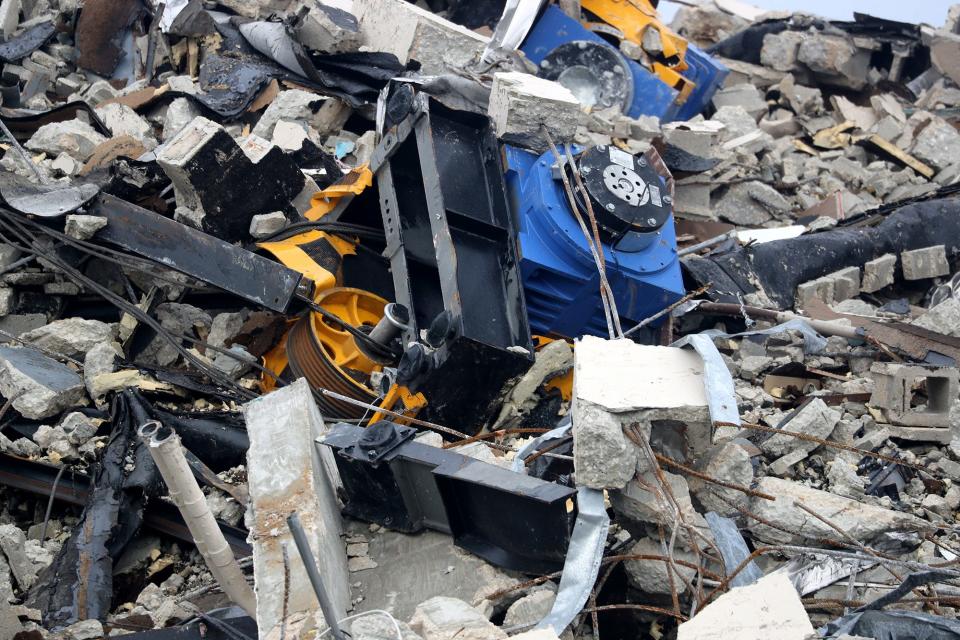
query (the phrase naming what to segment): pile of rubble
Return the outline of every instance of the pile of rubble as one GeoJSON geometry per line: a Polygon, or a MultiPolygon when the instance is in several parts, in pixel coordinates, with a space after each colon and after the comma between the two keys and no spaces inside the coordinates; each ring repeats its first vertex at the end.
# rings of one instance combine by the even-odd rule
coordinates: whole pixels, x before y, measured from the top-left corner
{"type": "Polygon", "coordinates": [[[727,0],[682,7],[668,27],[648,0],[325,0],[0,0],[0,640],[88,640],[109,636],[368,640],[854,638],[960,638],[960,188],[960,4],[949,9],[944,26],[907,24],[856,13],[851,22],[759,9],[727,0]]]}

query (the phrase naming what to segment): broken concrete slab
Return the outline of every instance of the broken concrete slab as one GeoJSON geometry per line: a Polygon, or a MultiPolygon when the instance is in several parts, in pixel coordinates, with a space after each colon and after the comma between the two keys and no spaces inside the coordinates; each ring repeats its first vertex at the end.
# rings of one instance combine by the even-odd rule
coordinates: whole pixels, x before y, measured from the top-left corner
{"type": "Polygon", "coordinates": [[[930,121],[916,134],[909,152],[923,162],[938,170],[946,168],[960,157],[960,133],[951,125],[939,117],[931,116],[930,121]]]}
{"type": "Polygon", "coordinates": [[[301,122],[308,123],[312,121],[324,102],[324,98],[314,93],[297,89],[282,91],[277,95],[264,112],[251,132],[262,138],[271,139],[278,121],[301,122]]]}
{"type": "Polygon", "coordinates": [[[779,640],[804,640],[814,634],[814,629],[798,594],[786,573],[775,573],[763,577],[752,585],[737,587],[722,595],[698,612],[696,616],[678,627],[676,640],[723,640],[771,638],[779,640]]]}
{"type": "MultiPolygon", "coordinates": [[[[788,418],[781,428],[789,431],[807,434],[822,439],[827,439],[833,431],[841,417],[841,412],[830,408],[820,398],[814,398],[788,418]]],[[[776,456],[781,456],[790,451],[800,449],[810,452],[819,445],[814,442],[799,440],[792,436],[775,434],[761,443],[760,447],[767,455],[776,456]]]]}
{"type": "Polygon", "coordinates": [[[556,143],[566,142],[572,139],[581,117],[581,105],[572,92],[561,84],[524,73],[510,72],[495,73],[491,92],[488,114],[493,122],[496,136],[504,141],[539,150],[547,149],[547,145],[541,131],[541,126],[545,126],[556,143]]]}
{"type": "Polygon", "coordinates": [[[767,112],[768,106],[759,90],[753,86],[746,83],[723,88],[713,95],[713,104],[718,109],[725,106],[738,106],[742,108],[756,120],[759,120],[761,116],[767,112]]]}
{"type": "Polygon", "coordinates": [[[930,309],[924,314],[909,324],[954,337],[960,337],[960,299],[950,297],[930,309]]]}
{"type": "Polygon", "coordinates": [[[432,75],[458,71],[476,60],[489,40],[466,28],[444,19],[418,6],[399,0],[353,0],[353,11],[360,23],[360,29],[364,44],[372,50],[395,54],[403,65],[412,59],[421,62],[423,74],[432,75]]]}
{"type": "MultiPolygon", "coordinates": [[[[25,553],[26,537],[24,532],[13,524],[2,524],[0,528],[0,550],[5,556],[9,567],[21,591],[26,591],[32,586],[36,579],[38,569],[25,553]]],[[[7,603],[1,603],[4,607],[7,603]]]]}
{"type": "Polygon", "coordinates": [[[761,498],[751,498],[750,510],[765,521],[776,523],[780,528],[776,529],[757,521],[750,521],[748,528],[755,539],[772,544],[821,544],[824,539],[839,542],[849,541],[832,527],[817,519],[796,505],[802,504],[825,518],[858,541],[875,546],[882,546],[886,535],[900,535],[920,532],[930,528],[930,524],[912,515],[867,504],[802,485],[793,481],[770,477],[760,478],[755,487],[757,490],[777,497],[772,501],[761,498]]]}
{"type": "Polygon", "coordinates": [[[950,274],[950,266],[947,258],[944,244],[914,250],[902,252],[900,256],[904,278],[909,281],[933,278],[950,274]]]}
{"type": "Polygon", "coordinates": [[[278,211],[270,213],[254,215],[251,219],[249,231],[252,238],[259,239],[266,238],[278,232],[288,225],[289,222],[283,212],[278,211]]]}
{"type": "Polygon", "coordinates": [[[20,337],[23,342],[51,352],[81,359],[91,349],[98,344],[111,342],[117,339],[118,325],[105,323],[100,321],[75,317],[55,321],[37,329],[24,333],[20,337]]]}
{"type": "Polygon", "coordinates": [[[857,47],[845,36],[820,33],[809,33],[800,43],[797,54],[797,60],[815,74],[819,81],[853,89],[861,89],[866,85],[870,64],[871,52],[857,47]]]}
{"type": "Polygon", "coordinates": [[[746,226],[759,226],[771,220],[773,216],[786,214],[791,210],[792,206],[782,195],[770,186],[758,181],[751,181],[736,184],[730,187],[722,197],[715,203],[714,208],[718,216],[734,224],[746,226]]]}
{"type": "Polygon", "coordinates": [[[310,542],[334,609],[339,617],[345,617],[350,601],[347,559],[340,538],[342,526],[331,479],[336,472],[335,461],[323,463],[313,441],[324,432],[324,424],[306,380],[302,379],[244,405],[243,411],[250,439],[247,461],[251,516],[249,524],[253,552],[258,626],[265,635],[283,622],[283,613],[313,612],[318,605],[302,562],[293,557],[289,563],[289,590],[285,589],[284,548],[295,549],[285,518],[291,513],[297,513],[310,542]]]}
{"type": "Polygon", "coordinates": [[[77,214],[71,214],[66,217],[66,221],[64,233],[73,238],[80,240],[89,240],[101,229],[108,225],[108,221],[105,217],[77,214]]]}
{"type": "Polygon", "coordinates": [[[27,418],[36,419],[45,418],[79,405],[84,397],[83,379],[70,368],[44,355],[35,349],[2,346],[0,350],[0,392],[4,397],[13,399],[13,407],[27,418]]]}

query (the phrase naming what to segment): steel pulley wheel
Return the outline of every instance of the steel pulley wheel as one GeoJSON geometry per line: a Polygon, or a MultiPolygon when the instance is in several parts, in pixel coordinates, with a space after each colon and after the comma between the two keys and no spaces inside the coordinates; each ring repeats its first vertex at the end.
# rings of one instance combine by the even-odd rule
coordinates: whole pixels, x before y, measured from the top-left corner
{"type": "MultiPolygon", "coordinates": [[[[383,368],[357,348],[354,336],[336,322],[316,313],[310,313],[299,320],[292,328],[287,338],[286,349],[291,372],[297,377],[303,376],[315,389],[326,389],[368,403],[376,402],[377,395],[369,386],[369,375],[383,368]]],[[[335,288],[324,292],[315,300],[317,304],[350,326],[362,330],[372,329],[383,316],[387,301],[371,293],[359,289],[335,288]]],[[[317,399],[321,412],[331,418],[359,419],[367,412],[364,408],[336,399],[321,395],[317,399]]]]}

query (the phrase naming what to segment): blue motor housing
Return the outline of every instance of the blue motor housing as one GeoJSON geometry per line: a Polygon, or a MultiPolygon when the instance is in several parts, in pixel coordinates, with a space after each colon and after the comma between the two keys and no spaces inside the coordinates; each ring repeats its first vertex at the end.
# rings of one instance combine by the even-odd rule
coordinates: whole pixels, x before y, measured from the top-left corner
{"type": "MultiPolygon", "coordinates": [[[[599,291],[599,274],[581,227],[572,213],[561,181],[554,177],[554,157],[550,151],[541,156],[507,145],[505,151],[508,170],[506,178],[512,205],[518,216],[521,257],[520,269],[531,329],[536,333],[576,337],[587,334],[607,337],[608,333],[599,291]]],[[[677,251],[674,223],[671,213],[650,235],[649,242],[640,243],[643,248],[634,251],[638,243],[633,243],[630,251],[613,248],[609,242],[603,245],[607,274],[621,318],[627,324],[645,319],[681,298],[685,293],[677,251]]]]}
{"type": "Polygon", "coordinates": [[[621,60],[621,64],[628,68],[632,79],[632,96],[622,110],[627,115],[634,118],[644,115],[652,115],[664,122],[689,119],[699,114],[709,103],[717,89],[721,86],[729,70],[693,45],[688,45],[685,59],[689,68],[681,74],[697,84],[684,103],[677,104],[678,91],[665,83],[656,75],[635,61],[625,57],[608,42],[565,14],[559,7],[552,5],[547,7],[538,21],[534,24],[521,49],[530,61],[539,66],[560,46],[573,41],[587,41],[596,43],[608,48],[621,60]]]}

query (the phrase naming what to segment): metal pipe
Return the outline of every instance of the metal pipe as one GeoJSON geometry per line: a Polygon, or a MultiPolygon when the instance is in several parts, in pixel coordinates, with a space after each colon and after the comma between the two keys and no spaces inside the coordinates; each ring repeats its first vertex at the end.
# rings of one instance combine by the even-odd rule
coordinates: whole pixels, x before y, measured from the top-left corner
{"type": "Polygon", "coordinates": [[[337,640],[347,640],[338,623],[333,605],[328,596],[317,567],[308,539],[296,512],[287,517],[288,525],[301,558],[320,605],[321,610],[333,636],[337,640]]]}
{"type": "Polygon", "coordinates": [[[169,495],[180,511],[200,553],[214,577],[227,596],[242,608],[252,617],[256,618],[256,598],[207,504],[206,499],[191,471],[176,432],[157,421],[148,421],[139,428],[138,434],[144,441],[168,488],[169,495]]]}
{"type": "Polygon", "coordinates": [[[389,303],[384,309],[384,315],[369,334],[370,339],[382,345],[387,346],[405,329],[406,329],[410,319],[409,311],[406,306],[396,303],[389,303]]]}
{"type": "Polygon", "coordinates": [[[706,240],[694,245],[682,249],[678,251],[678,257],[683,257],[690,254],[695,253],[705,248],[712,247],[722,243],[728,239],[735,238],[737,233],[735,229],[730,231],[706,240]]]}

